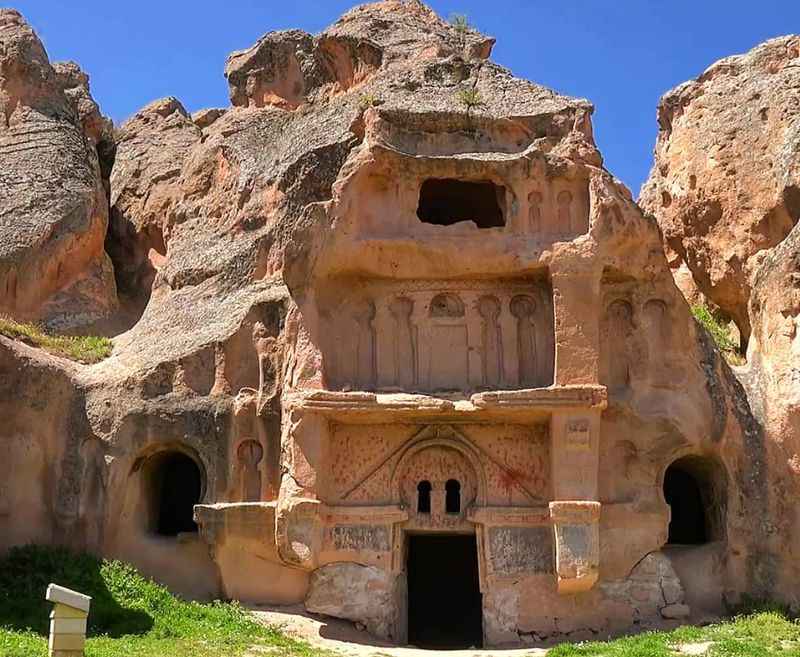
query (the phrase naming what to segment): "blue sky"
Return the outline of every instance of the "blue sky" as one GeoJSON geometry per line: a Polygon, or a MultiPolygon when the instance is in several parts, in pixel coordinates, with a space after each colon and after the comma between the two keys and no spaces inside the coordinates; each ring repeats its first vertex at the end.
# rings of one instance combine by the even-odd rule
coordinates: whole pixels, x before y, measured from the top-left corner
{"type": "MultiPolygon", "coordinates": [[[[585,97],[595,103],[595,137],[604,155],[607,168],[624,181],[636,194],[649,171],[656,132],[656,104],[661,94],[682,81],[693,78],[721,56],[743,52],[767,38],[800,31],[800,2],[787,0],[555,0],[434,0],[428,3],[445,18],[454,12],[466,14],[473,25],[498,39],[492,58],[521,76],[569,95],[585,97]]],[[[347,0],[191,0],[18,0],[15,4],[39,33],[52,60],[75,59],[90,75],[93,94],[106,114],[119,123],[151,100],[168,95],[177,96],[191,112],[206,106],[228,106],[227,88],[222,71],[228,52],[250,46],[263,32],[293,27],[318,32],[355,3],[347,0]]]]}

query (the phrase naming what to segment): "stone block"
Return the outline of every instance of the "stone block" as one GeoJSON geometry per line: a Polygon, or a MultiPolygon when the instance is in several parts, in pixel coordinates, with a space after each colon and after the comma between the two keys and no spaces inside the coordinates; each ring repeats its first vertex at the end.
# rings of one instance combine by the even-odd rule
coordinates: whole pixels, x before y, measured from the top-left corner
{"type": "Polygon", "coordinates": [[[72,651],[82,655],[85,644],[85,635],[75,634],[51,634],[49,640],[49,649],[51,653],[58,651],[72,651]]]}
{"type": "Polygon", "coordinates": [[[78,634],[85,635],[87,628],[87,619],[85,615],[83,618],[69,618],[57,617],[51,618],[50,629],[50,634],[78,634]]]}
{"type": "Polygon", "coordinates": [[[91,597],[69,589],[51,583],[48,587],[46,594],[46,600],[50,602],[67,606],[88,613],[91,601],[91,597]]]}
{"type": "Polygon", "coordinates": [[[62,619],[66,619],[73,618],[77,619],[86,618],[88,614],[81,610],[66,606],[67,605],[56,604],[51,611],[50,616],[51,619],[57,618],[62,619]]]}

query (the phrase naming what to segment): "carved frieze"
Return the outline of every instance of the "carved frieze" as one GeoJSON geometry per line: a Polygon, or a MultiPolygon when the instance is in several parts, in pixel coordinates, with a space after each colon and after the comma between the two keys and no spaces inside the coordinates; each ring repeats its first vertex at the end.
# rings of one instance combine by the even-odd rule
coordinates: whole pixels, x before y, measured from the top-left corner
{"type": "MultiPolygon", "coordinates": [[[[337,298],[323,314],[327,324],[323,334],[327,386],[332,389],[435,392],[535,388],[552,384],[554,359],[554,327],[551,289],[544,279],[531,280],[379,282],[360,288],[358,297],[350,299],[337,298]]],[[[342,281],[342,289],[354,287],[342,281]]]]}

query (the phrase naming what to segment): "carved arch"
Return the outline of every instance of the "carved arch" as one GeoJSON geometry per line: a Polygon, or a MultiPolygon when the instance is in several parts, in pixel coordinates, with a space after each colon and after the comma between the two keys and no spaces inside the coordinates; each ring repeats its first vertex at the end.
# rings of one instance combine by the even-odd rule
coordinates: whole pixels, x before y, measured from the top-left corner
{"type": "Polygon", "coordinates": [[[443,447],[459,452],[468,462],[474,471],[477,487],[474,503],[478,506],[485,506],[487,497],[487,478],[479,454],[467,437],[451,426],[432,425],[424,428],[411,438],[408,444],[403,450],[392,471],[391,478],[391,491],[396,504],[401,500],[400,488],[402,476],[410,459],[417,454],[424,450],[435,447],[443,447]]]}

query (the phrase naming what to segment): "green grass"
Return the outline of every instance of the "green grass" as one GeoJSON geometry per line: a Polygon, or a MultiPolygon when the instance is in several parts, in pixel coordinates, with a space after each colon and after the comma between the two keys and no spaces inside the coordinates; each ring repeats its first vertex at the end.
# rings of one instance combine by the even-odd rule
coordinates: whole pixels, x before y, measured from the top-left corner
{"type": "Polygon", "coordinates": [[[172,595],[163,587],[143,577],[131,566],[120,562],[99,560],[89,555],[72,553],[64,549],[35,546],[13,549],[0,560],[0,657],[46,657],[49,604],[43,599],[47,584],[54,582],[92,596],[85,657],[240,657],[252,649],[256,655],[259,648],[276,657],[308,657],[321,654],[305,643],[289,638],[276,629],[261,624],[237,604],[217,602],[206,604],[184,601],[172,595]]]}
{"type": "Polygon", "coordinates": [[[31,323],[21,323],[7,317],[0,316],[0,334],[10,338],[19,340],[57,355],[88,364],[99,362],[111,354],[112,348],[112,341],[106,337],[92,336],[71,336],[55,335],[47,332],[38,325],[31,323]]]}
{"type": "Polygon", "coordinates": [[[706,329],[728,362],[734,365],[742,365],[745,361],[737,345],[731,337],[731,328],[716,318],[707,306],[699,304],[691,306],[691,311],[696,320],[706,329]]]}
{"type": "Polygon", "coordinates": [[[739,615],[728,621],[704,627],[685,626],[670,632],[650,632],[606,642],[591,642],[576,644],[561,644],[550,651],[547,657],[675,657],[682,644],[711,642],[705,657],[787,657],[800,655],[800,624],[786,612],[773,609],[739,615]]]}

